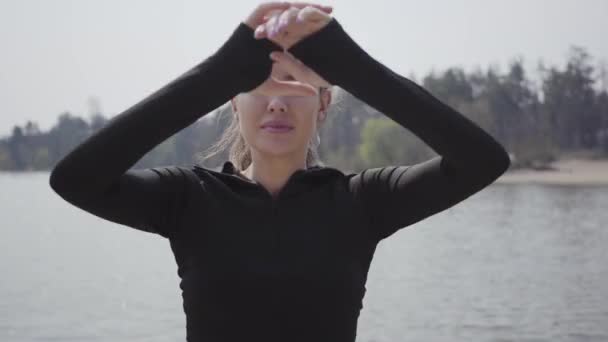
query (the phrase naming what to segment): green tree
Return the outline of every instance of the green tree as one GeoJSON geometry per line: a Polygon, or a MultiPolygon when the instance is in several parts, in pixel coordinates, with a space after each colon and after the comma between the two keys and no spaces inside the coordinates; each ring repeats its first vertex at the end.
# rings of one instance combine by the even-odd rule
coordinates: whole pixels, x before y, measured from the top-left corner
{"type": "Polygon", "coordinates": [[[359,153],[360,159],[364,162],[366,167],[378,167],[388,165],[405,165],[412,164],[424,161],[437,154],[416,136],[389,118],[375,118],[367,121],[364,126],[362,132],[362,142],[359,148],[359,153]]]}
{"type": "Polygon", "coordinates": [[[565,70],[561,71],[554,67],[546,70],[543,82],[544,107],[550,119],[552,129],[556,135],[556,141],[561,149],[577,149],[593,147],[596,141],[597,130],[601,122],[601,116],[595,110],[595,91],[593,87],[595,82],[593,74],[595,69],[590,63],[590,57],[584,48],[573,46],[570,51],[570,55],[565,70]]]}

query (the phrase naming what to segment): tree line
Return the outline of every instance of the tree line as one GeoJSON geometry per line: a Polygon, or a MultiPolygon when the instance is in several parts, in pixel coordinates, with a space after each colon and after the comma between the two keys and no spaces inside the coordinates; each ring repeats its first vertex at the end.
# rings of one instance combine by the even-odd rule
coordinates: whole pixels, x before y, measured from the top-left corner
{"type": "MultiPolygon", "coordinates": [[[[593,66],[592,58],[583,47],[571,46],[566,63],[562,67],[538,65],[539,81],[533,82],[526,71],[521,58],[513,59],[504,73],[494,67],[467,72],[458,66],[439,72],[431,72],[418,81],[413,75],[409,77],[442,101],[451,106],[476,123],[503,144],[512,157],[512,168],[539,168],[556,159],[562,154],[572,151],[588,151],[599,158],[608,156],[608,96],[605,66],[593,66]]],[[[436,156],[435,152],[411,132],[342,89],[338,89],[339,93],[320,132],[321,140],[319,153],[325,164],[345,170],[354,171],[391,164],[398,165],[417,163],[436,156]]],[[[48,170],[87,137],[104,127],[108,120],[101,112],[94,112],[87,120],[67,112],[60,114],[55,125],[44,133],[34,121],[27,121],[25,125],[13,127],[12,134],[0,140],[0,170],[11,171],[48,170]]],[[[226,153],[216,155],[202,162],[201,153],[218,139],[228,122],[231,107],[223,106],[159,144],[136,163],[132,168],[142,168],[166,165],[200,165],[216,169],[227,157],[226,153]]],[[[424,113],[407,113],[407,115],[424,115],[424,113]]]]}

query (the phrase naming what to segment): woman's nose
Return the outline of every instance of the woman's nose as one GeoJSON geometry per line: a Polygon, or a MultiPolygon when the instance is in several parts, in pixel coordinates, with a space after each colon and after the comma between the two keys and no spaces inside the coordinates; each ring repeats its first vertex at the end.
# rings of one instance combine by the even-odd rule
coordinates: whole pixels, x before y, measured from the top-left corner
{"type": "Polygon", "coordinates": [[[268,110],[273,113],[276,112],[280,112],[282,113],[287,112],[287,106],[284,100],[279,97],[271,97],[269,101],[268,106],[268,110]]]}

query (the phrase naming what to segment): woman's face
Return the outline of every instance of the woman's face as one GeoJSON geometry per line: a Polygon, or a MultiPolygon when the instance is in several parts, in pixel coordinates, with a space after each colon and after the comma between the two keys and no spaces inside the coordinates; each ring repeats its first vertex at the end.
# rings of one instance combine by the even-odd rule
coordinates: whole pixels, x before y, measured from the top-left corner
{"type": "MultiPolygon", "coordinates": [[[[330,100],[330,91],[324,91],[322,95],[300,96],[287,96],[278,89],[274,93],[262,95],[257,88],[249,92],[238,94],[232,101],[232,108],[238,117],[240,130],[244,139],[253,152],[279,157],[292,157],[306,156],[309,142],[313,136],[317,127],[325,118],[325,111],[330,100]],[[275,120],[290,127],[286,130],[265,125],[275,120]],[[319,111],[324,111],[320,115],[319,111]]],[[[278,80],[295,80],[292,76],[283,70],[275,63],[270,74],[278,80]]]]}

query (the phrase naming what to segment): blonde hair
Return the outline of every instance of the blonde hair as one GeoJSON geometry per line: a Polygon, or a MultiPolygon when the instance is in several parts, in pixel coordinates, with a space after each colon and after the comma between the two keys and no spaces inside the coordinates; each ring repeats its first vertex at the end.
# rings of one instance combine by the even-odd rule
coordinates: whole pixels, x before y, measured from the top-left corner
{"type": "MultiPolygon", "coordinates": [[[[228,158],[234,165],[237,170],[243,171],[252,163],[252,159],[250,149],[241,133],[236,115],[230,108],[230,121],[227,127],[223,132],[220,138],[210,147],[202,153],[199,159],[201,163],[207,159],[229,148],[229,153],[228,158]]],[[[306,158],[306,167],[317,166],[323,166],[325,165],[320,158],[318,150],[318,145],[314,143],[309,143],[306,158]]],[[[319,94],[325,91],[331,91],[333,96],[336,91],[334,87],[327,88],[321,86],[319,94]]],[[[318,127],[315,134],[319,134],[318,127]]]]}

